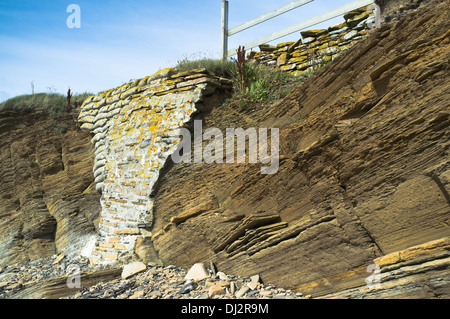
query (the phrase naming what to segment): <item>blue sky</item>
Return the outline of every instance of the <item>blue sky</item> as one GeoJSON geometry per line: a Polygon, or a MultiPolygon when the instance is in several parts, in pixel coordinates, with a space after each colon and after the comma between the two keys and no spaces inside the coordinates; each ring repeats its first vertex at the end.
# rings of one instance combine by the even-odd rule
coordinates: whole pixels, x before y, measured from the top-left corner
{"type": "MultiPolygon", "coordinates": [[[[75,93],[90,92],[94,93],[118,86],[132,79],[150,75],[162,68],[175,66],[182,59],[220,58],[220,22],[221,0],[146,0],[117,1],[57,0],[0,0],[0,102],[17,95],[30,94],[33,80],[35,92],[55,92],[65,94],[69,86],[75,93]],[[77,4],[81,10],[81,28],[68,28],[66,22],[71,13],[65,10],[71,4],[77,4]]],[[[347,3],[352,0],[316,0],[311,3],[231,37],[229,43],[230,49],[347,3]]],[[[233,27],[292,1],[290,0],[229,0],[229,28],[233,27]]],[[[300,39],[298,33],[273,41],[272,44],[300,39]]],[[[343,18],[337,18],[312,28],[319,28],[342,22],[343,18]]]]}

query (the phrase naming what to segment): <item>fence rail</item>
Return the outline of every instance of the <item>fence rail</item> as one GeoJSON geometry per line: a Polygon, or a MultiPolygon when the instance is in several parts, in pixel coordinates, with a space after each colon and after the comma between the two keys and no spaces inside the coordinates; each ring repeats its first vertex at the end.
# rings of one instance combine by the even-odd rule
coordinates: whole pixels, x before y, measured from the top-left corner
{"type": "MultiPolygon", "coordinates": [[[[313,1],[314,0],[297,0],[279,8],[271,11],[256,18],[248,21],[238,26],[228,29],[228,23],[229,7],[228,0],[222,0],[222,58],[225,59],[236,54],[237,48],[228,51],[228,38],[233,35],[268,20],[313,1]]],[[[260,38],[247,43],[243,46],[247,49],[251,49],[257,46],[277,39],[315,25],[345,14],[346,13],[364,6],[374,3],[374,0],[357,0],[337,8],[318,15],[314,17],[260,38]]]]}

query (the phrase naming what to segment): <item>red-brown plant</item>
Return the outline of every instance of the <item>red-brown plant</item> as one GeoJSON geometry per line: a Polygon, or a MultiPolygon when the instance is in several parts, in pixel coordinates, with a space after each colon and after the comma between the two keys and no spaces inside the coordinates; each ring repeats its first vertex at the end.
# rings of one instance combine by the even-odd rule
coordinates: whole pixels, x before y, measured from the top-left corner
{"type": "Polygon", "coordinates": [[[67,94],[67,102],[66,111],[69,112],[70,112],[71,106],[71,102],[70,102],[72,95],[70,88],[69,87],[67,94]]]}
{"type": "Polygon", "coordinates": [[[243,91],[245,91],[247,87],[246,66],[245,51],[245,47],[240,45],[237,51],[237,55],[236,66],[238,70],[239,81],[240,89],[243,91]]]}

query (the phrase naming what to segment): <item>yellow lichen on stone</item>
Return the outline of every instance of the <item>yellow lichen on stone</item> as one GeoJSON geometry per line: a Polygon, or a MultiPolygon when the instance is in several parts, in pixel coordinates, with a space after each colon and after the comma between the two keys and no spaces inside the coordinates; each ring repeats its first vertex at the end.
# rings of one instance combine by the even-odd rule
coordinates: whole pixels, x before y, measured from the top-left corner
{"type": "MultiPolygon", "coordinates": [[[[178,129],[187,122],[196,110],[195,105],[201,98],[202,89],[199,84],[219,84],[218,78],[211,79],[207,76],[208,72],[204,69],[176,73],[175,69],[170,68],[159,71],[151,76],[136,80],[113,89],[102,92],[90,99],[81,110],[79,117],[82,127],[95,134],[92,140],[95,146],[95,162],[94,167],[97,186],[103,193],[101,219],[109,220],[118,213],[124,221],[137,223],[144,216],[149,215],[147,204],[149,192],[159,176],[159,172],[170,154],[174,152],[181,139],[177,135],[178,129]]],[[[104,223],[98,226],[105,236],[114,236],[116,244],[123,243],[111,224],[104,223]]],[[[109,247],[101,247],[104,251],[96,250],[97,257],[107,253],[114,253],[119,259],[120,253],[109,247]]],[[[133,231],[128,236],[139,234],[137,227],[122,227],[133,231]]],[[[127,246],[134,247],[132,243],[127,246]]]]}

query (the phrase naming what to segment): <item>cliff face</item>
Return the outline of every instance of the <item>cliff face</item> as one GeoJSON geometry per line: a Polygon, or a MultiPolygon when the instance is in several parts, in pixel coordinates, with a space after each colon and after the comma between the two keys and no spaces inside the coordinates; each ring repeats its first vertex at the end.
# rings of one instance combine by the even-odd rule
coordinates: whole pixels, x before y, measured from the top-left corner
{"type": "MultiPolygon", "coordinates": [[[[203,70],[180,73],[168,68],[154,75],[104,92],[86,100],[79,115],[82,132],[71,116],[61,119],[66,132],[58,132],[52,119],[37,113],[21,114],[6,112],[0,113],[1,155],[0,264],[20,263],[57,253],[71,254],[88,253],[93,263],[107,263],[127,260],[129,256],[188,268],[196,262],[213,262],[222,272],[246,276],[260,274],[263,281],[314,296],[339,297],[450,297],[450,223],[450,120],[449,97],[450,8],[447,1],[437,1],[399,20],[387,22],[378,29],[370,30],[361,41],[303,82],[287,97],[273,104],[261,103],[243,107],[237,103],[222,103],[224,89],[230,89],[229,80],[217,77],[203,70]],[[180,141],[180,125],[192,129],[192,120],[201,120],[203,132],[214,127],[224,134],[227,128],[279,129],[279,167],[275,174],[261,174],[262,163],[248,162],[240,164],[174,161],[171,155],[180,141]],[[366,285],[368,277],[381,280],[381,287],[373,290],[366,285]]],[[[203,146],[211,145],[205,138],[203,146]]]]}
{"type": "MultiPolygon", "coordinates": [[[[450,199],[449,62],[450,42],[448,1],[438,1],[398,21],[389,22],[368,33],[367,38],[317,72],[285,99],[273,105],[256,105],[240,113],[231,105],[224,105],[203,116],[204,126],[221,128],[232,127],[280,127],[280,168],[275,175],[260,175],[260,165],[200,164],[172,165],[160,179],[155,195],[153,244],[163,262],[187,267],[195,261],[214,262],[223,272],[249,274],[259,273],[265,282],[319,295],[358,286],[364,286],[368,268],[376,258],[449,236],[450,199]]],[[[427,256],[428,260],[444,258],[444,269],[448,269],[448,242],[439,254],[427,256]]],[[[434,296],[431,288],[423,288],[415,296],[427,297],[434,296]]],[[[442,282],[448,295],[449,277],[444,273],[442,282]]]]}
{"type": "Polygon", "coordinates": [[[56,119],[42,113],[18,113],[4,110],[0,115],[0,132],[1,136],[0,153],[1,160],[0,174],[1,178],[0,191],[1,196],[0,215],[0,265],[20,264],[35,259],[52,255],[59,252],[69,256],[79,254],[90,237],[97,232],[95,228],[97,218],[100,211],[99,196],[95,189],[92,173],[92,158],[93,150],[89,134],[80,131],[78,124],[69,114],[56,119]]]}

